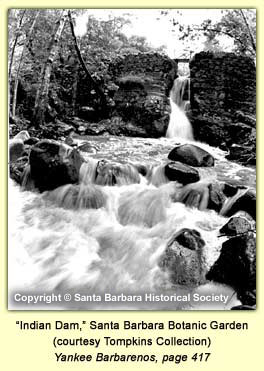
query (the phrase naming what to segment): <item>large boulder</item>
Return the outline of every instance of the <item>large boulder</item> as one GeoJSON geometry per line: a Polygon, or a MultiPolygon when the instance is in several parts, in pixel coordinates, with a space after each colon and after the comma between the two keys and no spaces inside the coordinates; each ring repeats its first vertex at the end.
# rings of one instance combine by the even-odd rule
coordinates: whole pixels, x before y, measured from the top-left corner
{"type": "Polygon", "coordinates": [[[172,283],[191,286],[197,286],[205,283],[206,279],[205,277],[207,269],[206,265],[206,261],[203,250],[205,243],[198,231],[185,228],[176,233],[169,241],[165,250],[161,257],[159,265],[160,265],[161,269],[167,271],[170,279],[172,283]]]}
{"type": "Polygon", "coordinates": [[[185,165],[179,162],[173,161],[165,165],[165,176],[171,181],[176,181],[184,185],[196,182],[200,180],[199,172],[195,169],[187,165],[185,165]]]}
{"type": "MultiPolygon", "coordinates": [[[[246,292],[254,292],[256,289],[256,239],[254,233],[248,233],[231,238],[223,243],[220,255],[206,276],[208,280],[211,280],[229,285],[238,291],[240,300],[244,297],[246,292]]],[[[241,304],[247,304],[245,301],[241,304]]]]}
{"type": "Polygon", "coordinates": [[[48,190],[50,190],[69,183],[77,183],[79,179],[79,169],[84,160],[77,149],[72,149],[71,147],[53,140],[46,139],[39,142],[31,149],[29,160],[31,169],[31,175],[36,187],[41,192],[48,190]]]}
{"type": "Polygon", "coordinates": [[[207,167],[214,166],[214,160],[213,156],[203,149],[197,146],[190,144],[184,144],[176,147],[169,153],[168,158],[173,161],[178,161],[186,164],[192,166],[199,167],[203,167],[201,166],[207,167]]]}

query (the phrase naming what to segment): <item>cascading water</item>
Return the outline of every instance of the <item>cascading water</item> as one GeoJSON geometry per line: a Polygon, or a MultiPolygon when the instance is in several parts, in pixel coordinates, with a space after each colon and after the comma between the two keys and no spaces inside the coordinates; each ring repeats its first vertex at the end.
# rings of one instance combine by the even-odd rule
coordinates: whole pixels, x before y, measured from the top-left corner
{"type": "Polygon", "coordinates": [[[170,101],[171,111],[169,125],[166,133],[166,137],[171,138],[181,138],[187,140],[193,140],[192,126],[185,113],[185,109],[189,104],[189,78],[181,76],[175,80],[172,88],[170,94],[170,101]],[[185,98],[186,92],[187,88],[188,95],[187,99],[185,98]]]}
{"type": "MultiPolygon", "coordinates": [[[[115,294],[126,293],[181,294],[193,292],[204,293],[219,293],[229,295],[228,303],[211,303],[210,309],[228,309],[237,303],[236,296],[231,288],[216,283],[207,283],[197,287],[176,284],[171,281],[167,271],[161,268],[160,260],[173,235],[182,228],[189,228],[197,230],[205,241],[206,266],[210,267],[219,255],[223,239],[218,237],[218,229],[225,224],[228,219],[213,211],[188,207],[179,201],[188,190],[188,186],[183,187],[175,182],[169,182],[164,173],[162,163],[173,146],[172,139],[161,138],[157,140],[142,138],[93,137],[88,140],[100,147],[100,152],[89,157],[80,170],[80,183],[75,185],[66,185],[41,194],[30,191],[24,191],[11,180],[9,188],[9,288],[10,298],[15,292],[26,293],[81,293],[85,296],[107,293],[115,294]],[[113,161],[119,160],[119,166],[107,169],[107,163],[99,160],[103,158],[113,161]],[[146,176],[142,176],[135,169],[146,168],[146,176]]],[[[115,303],[78,301],[78,302],[31,305],[30,309],[92,309],[178,309],[208,309],[205,304],[197,303],[193,305],[177,302],[155,302],[115,303]]],[[[246,183],[254,180],[255,173],[238,165],[230,163],[224,159],[223,152],[204,145],[205,149],[209,149],[218,160],[214,169],[208,168],[200,172],[204,182],[211,179],[228,180],[228,173],[233,180],[234,176],[246,183]]],[[[27,305],[16,304],[10,299],[9,307],[17,309],[30,308],[27,305]]]]}

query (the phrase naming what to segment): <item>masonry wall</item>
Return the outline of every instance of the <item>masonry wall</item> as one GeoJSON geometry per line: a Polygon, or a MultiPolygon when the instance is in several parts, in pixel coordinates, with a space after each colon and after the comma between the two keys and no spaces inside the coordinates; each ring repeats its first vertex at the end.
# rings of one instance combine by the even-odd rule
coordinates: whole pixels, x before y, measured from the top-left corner
{"type": "Polygon", "coordinates": [[[119,88],[114,96],[114,101],[115,105],[113,115],[119,116],[126,122],[130,122],[147,130],[145,135],[157,137],[165,135],[169,119],[170,108],[168,96],[174,80],[177,75],[177,63],[169,58],[157,53],[144,53],[135,55],[128,55],[122,58],[118,58],[110,64],[108,72],[111,79],[119,88]]]}
{"type": "Polygon", "coordinates": [[[207,52],[202,52],[195,55],[190,62],[191,104],[190,120],[192,124],[195,139],[199,141],[209,143],[210,145],[219,147],[229,152],[229,159],[239,162],[245,165],[255,165],[256,161],[256,69],[254,61],[250,57],[236,55],[232,53],[219,53],[215,54],[207,52]]]}
{"type": "Polygon", "coordinates": [[[241,111],[254,114],[256,110],[256,68],[254,62],[251,58],[243,56],[239,56],[232,53],[219,53],[215,54],[207,52],[202,52],[195,55],[190,62],[191,96],[191,107],[194,114],[210,114],[220,112],[231,113],[235,111],[241,111]]]}

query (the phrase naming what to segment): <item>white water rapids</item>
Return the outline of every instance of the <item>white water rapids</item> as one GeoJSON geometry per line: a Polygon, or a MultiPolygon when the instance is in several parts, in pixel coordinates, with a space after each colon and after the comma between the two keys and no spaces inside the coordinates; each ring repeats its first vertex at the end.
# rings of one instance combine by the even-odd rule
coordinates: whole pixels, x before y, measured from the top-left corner
{"type": "MultiPolygon", "coordinates": [[[[231,297],[226,304],[214,303],[210,306],[200,303],[186,305],[186,303],[120,303],[116,305],[112,303],[61,303],[57,305],[32,305],[30,309],[171,309],[228,309],[237,303],[236,296],[231,288],[213,283],[208,283],[197,288],[180,286],[171,283],[166,272],[161,269],[158,263],[167,243],[175,232],[185,227],[198,230],[206,244],[207,264],[209,268],[219,255],[223,238],[218,238],[218,231],[228,220],[213,211],[200,211],[172,201],[171,194],[177,192],[177,184],[173,182],[165,182],[160,174],[158,165],[164,162],[170,150],[180,141],[166,138],[156,139],[105,137],[89,137],[89,142],[100,150],[88,157],[91,166],[81,167],[81,183],[78,196],[71,190],[69,185],[53,191],[41,194],[23,190],[10,179],[8,200],[9,218],[9,296],[16,292],[27,293],[69,293],[81,292],[87,295],[107,293],[148,293],[179,294],[191,292],[208,293],[225,293],[231,297]],[[89,189],[85,184],[90,183],[93,176],[93,158],[153,166],[152,176],[147,178],[140,175],[140,183],[127,185],[125,181],[114,186],[90,185],[89,189]],[[95,204],[91,205],[82,204],[88,192],[93,195],[95,204]]],[[[255,178],[255,170],[225,161],[223,151],[207,146],[201,145],[215,156],[216,164],[214,168],[200,169],[202,178],[241,183],[254,186],[255,178]]],[[[9,307],[15,309],[30,308],[25,305],[16,305],[10,299],[9,307]]]]}

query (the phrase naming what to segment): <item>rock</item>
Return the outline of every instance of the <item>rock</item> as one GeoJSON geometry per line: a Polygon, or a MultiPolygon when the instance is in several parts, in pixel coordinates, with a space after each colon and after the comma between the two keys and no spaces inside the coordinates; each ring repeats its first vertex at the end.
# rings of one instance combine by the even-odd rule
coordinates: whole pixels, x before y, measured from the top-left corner
{"type": "Polygon", "coordinates": [[[22,184],[23,176],[24,171],[28,163],[28,156],[24,156],[17,159],[17,160],[10,163],[9,170],[10,174],[10,178],[14,180],[19,184],[22,184]]]}
{"type": "Polygon", "coordinates": [[[59,187],[52,191],[46,192],[44,197],[57,204],[57,205],[66,209],[98,209],[106,206],[107,201],[107,197],[102,188],[91,184],[87,185],[82,184],[78,185],[72,184],[69,184],[59,187]]]}
{"type": "Polygon", "coordinates": [[[41,192],[48,190],[50,190],[69,183],[77,183],[79,179],[79,170],[81,165],[84,160],[77,150],[53,140],[46,140],[48,139],[39,141],[31,150],[29,160],[31,168],[31,175],[36,187],[41,192]]]}
{"type": "Polygon", "coordinates": [[[119,185],[123,185],[136,183],[140,183],[140,177],[137,168],[134,166],[129,164],[125,164],[111,163],[104,160],[98,161],[96,172],[95,183],[99,185],[106,185],[110,186],[119,185]]]}
{"type": "Polygon", "coordinates": [[[254,232],[241,235],[231,238],[223,243],[220,256],[211,268],[206,277],[209,280],[211,280],[229,285],[239,292],[251,291],[256,289],[256,240],[254,232]]]}
{"type": "Polygon", "coordinates": [[[256,127],[256,116],[251,114],[247,114],[242,111],[239,110],[235,112],[235,118],[239,121],[241,121],[246,124],[254,128],[256,127]]]}
{"type": "Polygon", "coordinates": [[[146,165],[142,164],[134,164],[134,165],[138,171],[142,176],[146,176],[148,172],[148,167],[146,165]]]}
{"type": "Polygon", "coordinates": [[[79,108],[78,113],[79,117],[85,120],[93,122],[94,121],[98,118],[97,117],[98,114],[94,108],[89,106],[83,106],[79,108]]]}
{"type": "Polygon", "coordinates": [[[192,183],[185,186],[180,190],[175,198],[175,202],[176,201],[184,203],[187,207],[197,208],[200,210],[205,210],[208,208],[209,196],[209,191],[208,184],[207,182],[199,181],[201,182],[192,183]]]}
{"type": "Polygon", "coordinates": [[[81,125],[81,126],[78,127],[78,132],[80,135],[84,135],[86,131],[86,127],[81,125]]]}
{"type": "Polygon", "coordinates": [[[191,118],[190,116],[190,121],[192,125],[195,140],[207,143],[215,147],[220,147],[225,150],[228,148],[227,143],[230,139],[228,132],[228,127],[230,123],[229,119],[225,117],[214,117],[213,115],[209,117],[208,116],[198,115],[193,112],[191,118]]]}
{"type": "Polygon", "coordinates": [[[239,217],[235,217],[237,216],[233,217],[221,228],[219,232],[223,235],[230,236],[236,236],[236,235],[245,233],[251,230],[251,223],[245,218],[238,216],[239,217]]]}
{"type": "Polygon", "coordinates": [[[23,154],[25,150],[24,143],[22,139],[11,139],[9,142],[9,161],[12,162],[13,162],[20,158],[23,154]]]}
{"type": "Polygon", "coordinates": [[[228,183],[224,183],[222,188],[223,192],[225,195],[225,196],[229,197],[233,197],[237,192],[238,191],[238,187],[230,184],[228,183]]]}
{"type": "Polygon", "coordinates": [[[26,140],[24,142],[25,145],[33,145],[39,142],[40,139],[35,137],[31,137],[26,140]]]}
{"type": "Polygon", "coordinates": [[[249,290],[242,289],[238,291],[238,298],[244,305],[248,305],[252,306],[256,304],[256,290],[254,289],[250,291],[251,290],[249,290]]]}
{"type": "Polygon", "coordinates": [[[199,232],[193,229],[184,228],[177,232],[175,236],[173,236],[173,241],[177,241],[180,245],[191,250],[198,250],[202,249],[205,245],[205,243],[201,236],[199,232]]]}
{"type": "Polygon", "coordinates": [[[232,307],[231,310],[256,310],[256,306],[241,305],[237,305],[239,306],[232,307]]]}
{"type": "Polygon", "coordinates": [[[169,163],[165,166],[165,174],[167,178],[171,181],[176,181],[183,184],[183,185],[196,182],[200,180],[199,172],[191,167],[187,165],[185,165],[179,162],[174,161],[169,163]]]}
{"type": "Polygon", "coordinates": [[[208,185],[209,192],[208,209],[211,209],[217,211],[215,212],[219,212],[221,209],[224,203],[226,198],[222,190],[222,186],[218,183],[212,183],[208,185]]]}
{"type": "Polygon", "coordinates": [[[170,160],[177,161],[184,163],[191,166],[202,167],[202,166],[209,167],[214,166],[214,160],[213,156],[206,151],[199,147],[191,144],[185,144],[174,148],[169,154],[168,157],[170,160]]]}
{"type": "Polygon", "coordinates": [[[231,161],[235,161],[243,165],[256,165],[256,146],[255,144],[249,145],[242,145],[234,144],[229,148],[229,153],[226,157],[227,159],[231,161]]]}
{"type": "Polygon", "coordinates": [[[159,264],[162,270],[168,271],[172,283],[191,286],[197,286],[203,284],[206,280],[205,276],[207,270],[203,247],[205,246],[205,242],[201,237],[199,232],[185,228],[175,234],[168,243],[166,248],[160,260],[159,264]]]}
{"type": "Polygon", "coordinates": [[[229,217],[233,215],[239,211],[244,211],[248,213],[255,221],[256,219],[256,195],[255,191],[251,190],[248,190],[248,191],[242,194],[237,198],[234,198],[234,201],[227,210],[224,215],[229,217]]]}
{"type": "Polygon", "coordinates": [[[28,138],[29,140],[30,136],[28,132],[29,131],[23,130],[21,131],[17,134],[15,135],[13,139],[21,139],[24,143],[28,138]]]}
{"type": "Polygon", "coordinates": [[[54,124],[55,124],[57,128],[58,134],[58,135],[62,136],[61,135],[65,136],[69,135],[73,130],[74,132],[74,128],[73,126],[61,121],[57,119],[56,120],[54,124]]]}

